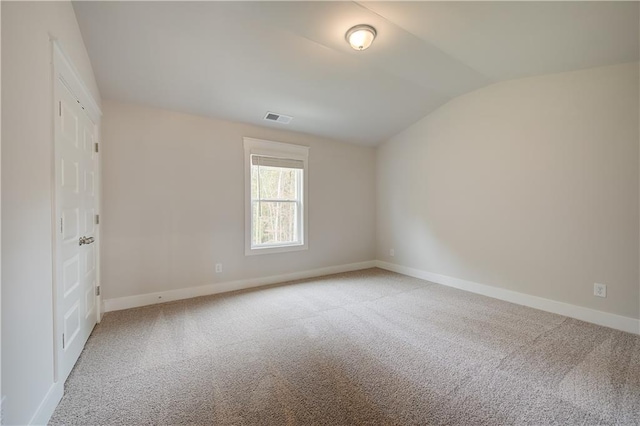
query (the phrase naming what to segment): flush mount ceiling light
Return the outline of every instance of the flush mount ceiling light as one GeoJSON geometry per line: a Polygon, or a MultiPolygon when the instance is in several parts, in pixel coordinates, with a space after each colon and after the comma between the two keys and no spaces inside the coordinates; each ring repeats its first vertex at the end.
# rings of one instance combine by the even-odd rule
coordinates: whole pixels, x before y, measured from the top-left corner
{"type": "Polygon", "coordinates": [[[353,49],[361,51],[366,49],[370,47],[377,34],[375,28],[369,25],[363,24],[361,25],[357,25],[349,29],[346,34],[345,37],[347,41],[353,49]]]}

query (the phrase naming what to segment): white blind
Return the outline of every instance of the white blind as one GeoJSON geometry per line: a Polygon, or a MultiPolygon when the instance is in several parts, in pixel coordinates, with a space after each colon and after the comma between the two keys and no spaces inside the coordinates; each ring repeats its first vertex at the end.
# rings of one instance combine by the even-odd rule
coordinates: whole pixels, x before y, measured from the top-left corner
{"type": "Polygon", "coordinates": [[[272,157],[257,155],[251,155],[251,164],[261,166],[275,167],[295,169],[304,169],[304,163],[302,160],[272,157]]]}

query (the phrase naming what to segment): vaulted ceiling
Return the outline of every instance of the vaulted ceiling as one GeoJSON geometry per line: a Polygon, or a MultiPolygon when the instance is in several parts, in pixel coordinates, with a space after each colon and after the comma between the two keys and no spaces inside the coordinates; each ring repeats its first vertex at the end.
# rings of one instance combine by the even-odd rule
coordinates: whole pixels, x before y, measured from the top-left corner
{"type": "Polygon", "coordinates": [[[81,1],[73,4],[103,98],[112,99],[319,135],[365,145],[377,145],[456,96],[504,80],[639,60],[639,4],[635,2],[207,2],[144,2],[81,1]],[[352,50],[343,37],[351,26],[363,23],[374,26],[379,34],[371,48],[361,52],[352,50]],[[267,110],[295,117],[288,126],[264,121],[267,110]]]}

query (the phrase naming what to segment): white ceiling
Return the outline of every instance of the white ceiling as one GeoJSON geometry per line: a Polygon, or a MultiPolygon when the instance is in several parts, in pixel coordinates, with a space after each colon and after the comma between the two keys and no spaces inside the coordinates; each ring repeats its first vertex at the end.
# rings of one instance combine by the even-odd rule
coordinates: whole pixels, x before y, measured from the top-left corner
{"type": "Polygon", "coordinates": [[[103,98],[124,101],[330,137],[357,144],[374,145],[394,135],[455,96],[501,80],[639,60],[639,2],[225,2],[82,2],[73,4],[103,98]],[[379,34],[371,48],[360,53],[349,48],[343,37],[349,27],[363,23],[373,25],[379,34]],[[289,125],[265,122],[263,118],[267,110],[295,117],[289,125]]]}

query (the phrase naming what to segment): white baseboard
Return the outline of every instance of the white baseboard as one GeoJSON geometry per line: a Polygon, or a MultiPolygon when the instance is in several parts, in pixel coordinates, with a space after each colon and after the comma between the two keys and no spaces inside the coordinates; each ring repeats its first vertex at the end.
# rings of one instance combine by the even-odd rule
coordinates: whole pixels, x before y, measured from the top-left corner
{"type": "Polygon", "coordinates": [[[60,382],[57,382],[52,384],[44,398],[38,407],[35,413],[29,422],[29,425],[47,425],[56,408],[63,396],[64,390],[64,384],[60,382]]]}
{"type": "Polygon", "coordinates": [[[376,267],[421,279],[529,307],[636,334],[640,334],[640,320],[557,301],[551,300],[514,291],[408,267],[378,260],[355,263],[271,276],[225,282],[200,286],[104,300],[104,312],[114,311],[179,300],[251,288],[309,278],[376,267]]]}
{"type": "Polygon", "coordinates": [[[456,288],[521,305],[565,316],[623,331],[640,335],[640,320],[557,301],[530,295],[505,289],[447,276],[378,260],[376,264],[379,268],[391,271],[447,286],[456,288]]]}
{"type": "Polygon", "coordinates": [[[362,262],[328,267],[279,275],[211,284],[207,285],[125,297],[104,300],[104,312],[114,311],[196,297],[216,294],[297,280],[376,267],[376,261],[367,261],[362,262]]]}

